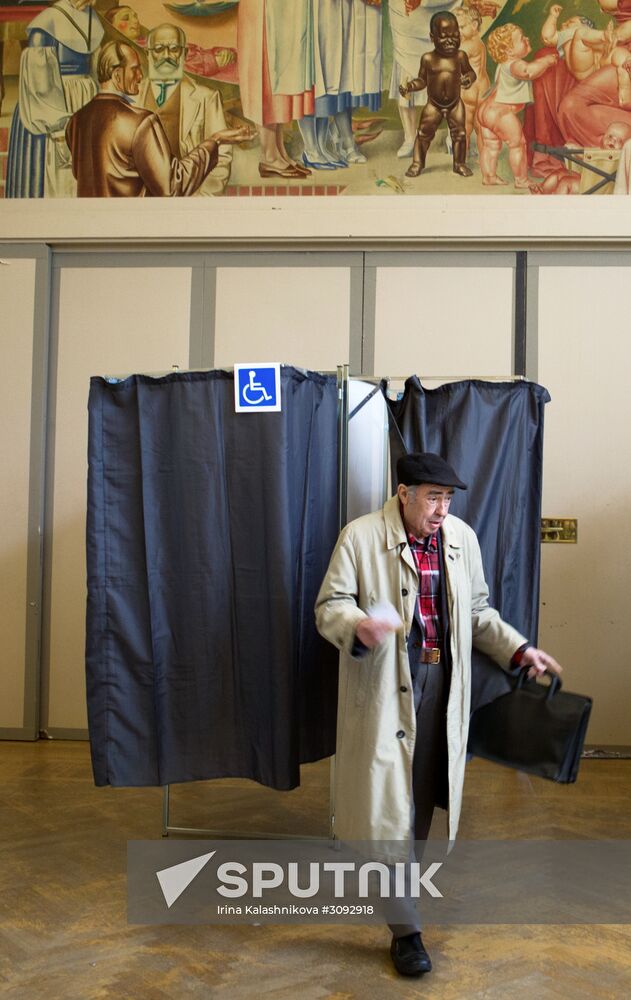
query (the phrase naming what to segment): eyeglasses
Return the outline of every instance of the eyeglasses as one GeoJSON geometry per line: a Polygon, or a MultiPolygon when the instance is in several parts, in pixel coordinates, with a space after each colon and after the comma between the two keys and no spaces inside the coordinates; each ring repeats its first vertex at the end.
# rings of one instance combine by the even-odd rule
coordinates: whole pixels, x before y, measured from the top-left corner
{"type": "Polygon", "coordinates": [[[173,56],[180,56],[185,49],[185,46],[177,44],[172,44],[168,45],[164,44],[159,44],[149,48],[149,51],[153,52],[157,55],[162,55],[166,53],[173,56]]]}

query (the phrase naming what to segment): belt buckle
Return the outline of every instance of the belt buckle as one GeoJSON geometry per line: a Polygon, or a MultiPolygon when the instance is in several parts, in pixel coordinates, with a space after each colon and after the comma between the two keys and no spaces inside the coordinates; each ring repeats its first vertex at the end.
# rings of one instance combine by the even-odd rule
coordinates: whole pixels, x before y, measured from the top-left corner
{"type": "Polygon", "coordinates": [[[440,662],[440,648],[432,648],[426,650],[427,658],[426,662],[432,664],[436,664],[440,662]]]}

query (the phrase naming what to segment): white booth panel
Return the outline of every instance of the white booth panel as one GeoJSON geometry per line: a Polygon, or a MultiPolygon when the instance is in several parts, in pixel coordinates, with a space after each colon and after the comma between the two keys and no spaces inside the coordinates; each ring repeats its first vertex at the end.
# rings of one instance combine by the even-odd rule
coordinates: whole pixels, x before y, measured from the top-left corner
{"type": "Polygon", "coordinates": [[[0,534],[0,633],[2,637],[0,669],[0,728],[22,728],[24,723],[25,650],[27,587],[27,561],[33,342],[36,260],[10,258],[0,268],[0,300],[5,304],[2,331],[3,357],[0,398],[0,432],[2,443],[0,469],[0,515],[2,527],[0,534]]]}
{"type": "Polygon", "coordinates": [[[116,375],[167,370],[175,364],[185,369],[189,364],[191,268],[137,267],[122,269],[106,267],[84,268],[63,267],[60,276],[54,465],[49,654],[49,703],[47,729],[81,729],[86,727],[84,661],[86,588],[85,533],[87,458],[87,405],[90,375],[116,375]]]}
{"type": "Polygon", "coordinates": [[[578,517],[578,544],[543,544],[542,549],[542,602],[540,643],[564,665],[567,688],[595,697],[588,743],[631,744],[631,676],[628,663],[628,628],[631,586],[631,463],[629,459],[629,428],[631,424],[631,395],[628,384],[631,367],[631,347],[623,295],[631,280],[631,267],[556,266],[539,269],[539,381],[550,390],[551,402],[546,409],[543,517],[578,517]]]}
{"type": "Polygon", "coordinates": [[[417,375],[421,378],[430,376],[509,375],[512,369],[514,271],[511,266],[458,266],[447,264],[440,266],[393,266],[376,268],[376,295],[374,373],[381,375],[417,375]]]}
{"type": "Polygon", "coordinates": [[[351,268],[342,266],[266,267],[221,267],[217,268],[215,326],[215,367],[224,367],[243,362],[278,361],[313,370],[332,370],[349,359],[349,328],[351,285],[351,268]]]}
{"type": "Polygon", "coordinates": [[[380,508],[390,493],[388,420],[387,408],[381,389],[374,393],[375,385],[359,380],[349,379],[348,466],[346,520],[350,521],[380,508]]]}

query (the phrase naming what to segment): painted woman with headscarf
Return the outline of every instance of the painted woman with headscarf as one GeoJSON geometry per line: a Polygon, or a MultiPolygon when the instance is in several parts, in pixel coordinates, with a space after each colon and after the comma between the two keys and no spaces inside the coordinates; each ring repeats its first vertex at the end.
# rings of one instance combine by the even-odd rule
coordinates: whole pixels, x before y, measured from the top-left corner
{"type": "Polygon", "coordinates": [[[76,183],[72,174],[70,153],[65,138],[65,127],[71,116],[95,96],[97,89],[93,66],[93,57],[101,42],[104,32],[100,19],[91,6],[93,0],[58,0],[53,6],[39,13],[27,26],[29,44],[21,56],[18,101],[13,116],[10,133],[5,198],[73,197],[76,193],[76,183]]]}

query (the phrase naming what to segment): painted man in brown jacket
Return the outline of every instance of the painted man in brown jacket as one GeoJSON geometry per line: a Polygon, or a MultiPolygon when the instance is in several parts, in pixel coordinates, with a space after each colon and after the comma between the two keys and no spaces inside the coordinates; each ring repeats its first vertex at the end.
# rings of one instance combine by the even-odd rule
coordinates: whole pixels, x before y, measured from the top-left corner
{"type": "Polygon", "coordinates": [[[173,156],[163,126],[155,113],[134,106],[129,99],[138,95],[143,73],[136,50],[124,43],[110,42],[102,48],[96,71],[101,91],[71,119],[66,130],[66,137],[72,156],[72,169],[77,182],[78,197],[189,196],[196,191],[218,162],[218,142],[238,142],[248,138],[247,129],[222,131],[204,140],[186,155],[179,158],[173,156]]]}

